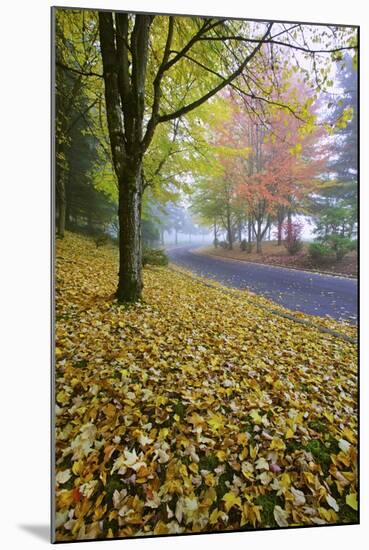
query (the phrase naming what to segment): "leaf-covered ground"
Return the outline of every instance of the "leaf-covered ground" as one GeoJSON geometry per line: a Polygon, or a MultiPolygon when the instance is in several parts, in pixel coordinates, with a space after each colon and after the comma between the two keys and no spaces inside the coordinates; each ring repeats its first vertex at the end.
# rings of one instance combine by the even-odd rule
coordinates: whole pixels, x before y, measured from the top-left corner
{"type": "MultiPolygon", "coordinates": [[[[357,364],[355,345],[278,316],[244,301],[248,298],[258,301],[256,296],[240,290],[228,294],[206,286],[184,274],[165,268],[146,268],[144,301],[134,307],[119,306],[113,297],[116,282],[117,252],[112,248],[96,248],[92,241],[69,233],[63,241],[57,241],[56,300],[56,535],[58,541],[174,533],[345,523],[357,522],[356,444],[357,364]]],[[[333,323],[334,330],[353,332],[348,326],[333,323]]]]}

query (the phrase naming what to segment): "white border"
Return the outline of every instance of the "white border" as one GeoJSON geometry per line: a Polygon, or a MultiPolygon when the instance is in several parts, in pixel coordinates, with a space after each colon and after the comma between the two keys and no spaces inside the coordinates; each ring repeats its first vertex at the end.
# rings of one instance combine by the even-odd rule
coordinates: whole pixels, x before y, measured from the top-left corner
{"type": "MultiPolygon", "coordinates": [[[[0,130],[2,147],[0,206],[1,266],[1,309],[2,319],[0,356],[1,360],[1,402],[0,542],[4,548],[32,549],[47,545],[46,533],[49,520],[49,273],[50,160],[49,156],[50,102],[49,96],[50,0],[19,0],[2,6],[0,39],[1,65],[1,104],[2,110],[0,130]],[[23,526],[33,526],[33,532],[23,526]]],[[[362,494],[361,525],[357,526],[218,535],[124,541],[112,541],[109,547],[155,548],[199,548],[209,544],[215,549],[227,544],[237,549],[249,545],[278,550],[313,548],[360,549],[368,535],[369,468],[368,445],[368,406],[364,391],[368,393],[367,343],[368,339],[368,292],[365,287],[368,280],[368,225],[365,214],[369,204],[368,139],[368,111],[369,21],[362,0],[310,0],[304,3],[293,0],[265,0],[261,2],[239,2],[235,0],[144,0],[126,1],[64,0],[61,5],[202,14],[354,24],[361,24],[361,123],[362,127],[361,142],[362,159],[361,174],[362,309],[361,330],[362,334],[361,411],[361,478],[362,494]]],[[[80,543],[79,548],[106,548],[107,542],[80,543]]]]}

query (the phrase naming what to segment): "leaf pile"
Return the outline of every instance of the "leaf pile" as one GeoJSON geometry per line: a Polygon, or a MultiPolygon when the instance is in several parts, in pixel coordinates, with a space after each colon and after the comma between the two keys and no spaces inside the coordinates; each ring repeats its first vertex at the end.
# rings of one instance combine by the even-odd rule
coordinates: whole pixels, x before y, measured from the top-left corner
{"type": "Polygon", "coordinates": [[[57,541],[163,534],[357,522],[357,378],[356,346],[241,302],[245,291],[226,294],[166,268],[145,269],[144,302],[128,307],[120,306],[113,297],[117,270],[117,251],[112,248],[97,249],[90,240],[70,234],[57,245],[56,292],[56,532],[57,541]]]}

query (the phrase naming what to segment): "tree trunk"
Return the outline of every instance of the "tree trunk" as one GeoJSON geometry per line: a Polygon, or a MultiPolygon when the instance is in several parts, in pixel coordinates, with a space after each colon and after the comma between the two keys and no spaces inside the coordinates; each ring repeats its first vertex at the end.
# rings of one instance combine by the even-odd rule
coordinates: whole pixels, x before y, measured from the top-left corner
{"type": "Polygon", "coordinates": [[[178,232],[176,228],[175,230],[175,243],[177,246],[178,242],[178,232]]]}
{"type": "Polygon", "coordinates": [[[217,232],[217,225],[215,221],[214,224],[214,246],[216,249],[218,245],[217,232]]]}
{"type": "Polygon", "coordinates": [[[142,180],[141,163],[134,166],[127,166],[124,171],[125,175],[119,182],[119,207],[118,211],[119,223],[119,275],[117,292],[116,294],[119,301],[124,302],[134,302],[140,299],[143,287],[142,276],[141,210],[142,200],[142,180]]]}
{"type": "Polygon", "coordinates": [[[56,187],[58,202],[58,210],[57,231],[59,238],[64,238],[65,231],[66,209],[66,201],[65,188],[64,175],[60,174],[59,180],[57,183],[56,187]]]}
{"type": "Polygon", "coordinates": [[[277,242],[278,246],[281,246],[282,242],[282,229],[286,214],[286,207],[281,205],[278,209],[277,214],[277,242]]]}
{"type": "Polygon", "coordinates": [[[227,236],[228,246],[231,251],[233,248],[233,239],[231,223],[230,209],[228,205],[227,206],[227,236]]]}
{"type": "Polygon", "coordinates": [[[241,244],[242,238],[242,228],[241,223],[239,223],[237,228],[238,232],[238,239],[241,244]]]}
{"type": "Polygon", "coordinates": [[[256,252],[258,253],[262,253],[262,248],[260,235],[257,235],[256,242],[256,252]]]}
{"type": "Polygon", "coordinates": [[[277,229],[278,237],[278,246],[281,246],[282,242],[282,223],[279,219],[278,221],[278,225],[277,229]]]}
{"type": "Polygon", "coordinates": [[[261,226],[261,222],[257,221],[256,241],[256,252],[258,253],[262,253],[262,248],[261,241],[262,243],[261,226]]]}

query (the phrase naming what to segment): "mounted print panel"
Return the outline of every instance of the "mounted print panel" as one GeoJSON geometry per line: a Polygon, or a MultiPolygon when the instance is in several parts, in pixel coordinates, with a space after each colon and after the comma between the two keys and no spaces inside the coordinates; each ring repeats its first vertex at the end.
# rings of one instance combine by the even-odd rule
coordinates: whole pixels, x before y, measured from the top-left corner
{"type": "Polygon", "coordinates": [[[358,26],[222,18],[209,16],[145,14],[53,7],[53,75],[54,307],[52,527],[54,542],[60,542],[352,524],[358,523],[357,435],[358,381],[357,345],[358,129],[358,26]]]}

